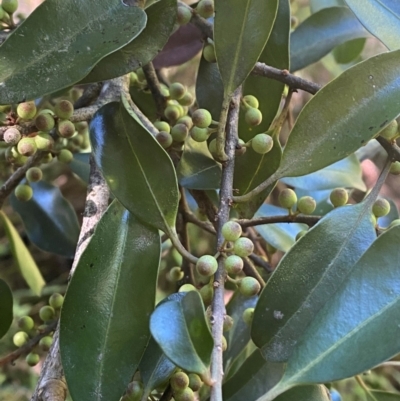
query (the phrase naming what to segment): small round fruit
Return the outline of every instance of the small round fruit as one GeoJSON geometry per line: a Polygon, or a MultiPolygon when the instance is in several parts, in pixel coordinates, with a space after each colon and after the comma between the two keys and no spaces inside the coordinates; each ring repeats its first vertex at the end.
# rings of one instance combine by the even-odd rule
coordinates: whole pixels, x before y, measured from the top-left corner
{"type": "Polygon", "coordinates": [[[15,196],[19,201],[24,202],[28,201],[32,198],[33,194],[33,192],[32,188],[28,185],[24,184],[21,184],[16,187],[14,192],[15,196]]]}
{"type": "Polygon", "coordinates": [[[37,182],[41,180],[43,176],[43,174],[42,170],[38,167],[32,167],[28,169],[26,173],[26,179],[30,182],[37,182]]]}
{"type": "Polygon", "coordinates": [[[174,374],[173,374],[170,379],[170,384],[172,388],[174,391],[178,391],[186,389],[189,385],[189,378],[187,374],[183,372],[178,372],[174,374]]]}
{"type": "Polygon", "coordinates": [[[197,289],[191,284],[186,284],[182,285],[179,289],[178,292],[184,292],[197,291],[197,289]]]}
{"type": "Polygon", "coordinates": [[[173,138],[170,133],[169,133],[165,131],[160,131],[160,132],[156,134],[156,139],[164,149],[165,149],[169,148],[172,144],[173,142],[173,138]]]}
{"type": "Polygon", "coordinates": [[[250,239],[243,237],[238,239],[234,242],[234,246],[233,248],[236,255],[242,257],[246,257],[250,255],[253,251],[254,249],[254,245],[253,243],[250,239]]]}
{"type": "Polygon", "coordinates": [[[299,199],[297,203],[297,208],[300,213],[305,214],[311,214],[315,211],[316,207],[316,203],[315,199],[309,196],[304,196],[299,199]]]}
{"type": "Polygon", "coordinates": [[[146,80],[146,78],[144,72],[142,68],[140,68],[135,71],[140,82],[145,82],[146,80]]]}
{"type": "Polygon", "coordinates": [[[177,124],[173,126],[171,130],[171,135],[174,141],[179,142],[184,142],[188,135],[188,129],[186,125],[184,124],[177,124]]]}
{"type": "Polygon", "coordinates": [[[211,63],[215,63],[216,61],[216,57],[215,48],[214,44],[210,43],[209,43],[205,45],[203,49],[203,56],[206,61],[211,63]]]}
{"type": "Polygon", "coordinates": [[[180,26],[185,25],[189,23],[192,17],[192,13],[190,8],[185,6],[180,6],[179,4],[177,11],[177,21],[180,26]]]}
{"type": "Polygon", "coordinates": [[[60,162],[65,163],[69,163],[73,160],[73,156],[72,152],[66,149],[62,149],[58,154],[57,157],[60,162]]]}
{"type": "Polygon", "coordinates": [[[165,117],[169,120],[172,121],[176,121],[181,116],[181,112],[180,108],[176,105],[168,105],[165,110],[164,113],[165,117]]]}
{"type": "Polygon", "coordinates": [[[395,139],[398,135],[398,124],[396,120],[394,120],[380,132],[379,135],[389,141],[391,141],[395,139]]]}
{"type": "Polygon", "coordinates": [[[250,108],[254,108],[258,109],[259,107],[259,102],[257,98],[255,96],[251,95],[247,95],[243,97],[243,101],[244,105],[250,108]]]}
{"type": "Polygon", "coordinates": [[[194,101],[194,99],[193,95],[189,92],[187,91],[183,96],[182,98],[178,99],[178,103],[182,106],[184,106],[188,107],[192,105],[194,101]]]}
{"type": "Polygon", "coordinates": [[[214,294],[214,290],[212,286],[208,285],[204,285],[199,291],[199,292],[204,304],[207,305],[211,304],[214,294]]]}
{"type": "Polygon", "coordinates": [[[203,142],[207,141],[208,137],[210,136],[209,129],[207,128],[200,128],[196,126],[193,126],[190,131],[190,135],[193,140],[197,142],[203,142]]]}
{"type": "Polygon", "coordinates": [[[58,293],[54,293],[50,296],[49,301],[49,305],[55,309],[59,309],[62,307],[64,300],[64,296],[58,293]]]}
{"type": "Polygon", "coordinates": [[[257,135],[251,140],[251,144],[252,148],[256,153],[263,154],[270,152],[273,147],[274,143],[272,138],[270,135],[263,133],[257,135]]]}
{"type": "Polygon", "coordinates": [[[54,120],[53,116],[47,113],[41,113],[36,116],[35,120],[35,124],[38,130],[47,132],[54,128],[55,124],[55,120],[54,120]]]}
{"type": "Polygon", "coordinates": [[[247,148],[245,145],[245,142],[241,139],[239,138],[238,142],[235,149],[235,156],[240,156],[244,154],[246,152],[247,148]]]}
{"type": "Polygon", "coordinates": [[[256,126],[262,123],[262,114],[260,110],[251,107],[251,108],[248,109],[245,114],[245,120],[248,125],[252,126],[256,126]]]}
{"type": "Polygon", "coordinates": [[[396,175],[400,175],[400,162],[398,161],[396,161],[392,163],[390,169],[390,173],[396,175]]]}
{"type": "Polygon", "coordinates": [[[390,204],[386,199],[380,198],[375,201],[373,205],[372,210],[373,213],[377,218],[385,216],[390,212],[390,204]]]}
{"type": "Polygon", "coordinates": [[[25,359],[28,365],[32,367],[38,364],[40,360],[40,356],[36,353],[32,352],[28,354],[25,359]]]}
{"type": "Polygon", "coordinates": [[[210,112],[208,110],[204,109],[198,109],[192,113],[192,120],[194,125],[200,128],[205,128],[209,127],[212,121],[212,117],[210,112]]]}
{"type": "Polygon", "coordinates": [[[4,132],[3,138],[5,142],[11,145],[15,145],[19,142],[21,138],[21,134],[19,130],[17,128],[13,127],[11,127],[4,132]]]}
{"type": "Polygon", "coordinates": [[[302,237],[309,231],[306,230],[302,230],[298,232],[295,238],[295,241],[297,241],[302,237]]]}
{"type": "Polygon", "coordinates": [[[13,337],[13,342],[15,346],[20,347],[21,347],[27,343],[29,339],[29,337],[27,333],[23,331],[18,331],[13,337]]]}
{"type": "Polygon", "coordinates": [[[18,327],[22,330],[26,332],[27,332],[33,329],[34,325],[34,323],[33,319],[29,316],[22,316],[22,317],[18,319],[18,327]]]}
{"type": "Polygon", "coordinates": [[[53,160],[53,156],[50,152],[46,154],[42,157],[42,160],[41,158],[42,163],[46,164],[51,162],[53,160]]]}
{"type": "Polygon", "coordinates": [[[17,10],[18,6],[18,0],[2,0],[1,6],[5,12],[6,11],[8,14],[12,14],[17,10]]]}
{"type": "Polygon", "coordinates": [[[225,336],[222,336],[222,348],[223,352],[227,350],[228,346],[227,340],[226,340],[225,336]]]}
{"type": "Polygon", "coordinates": [[[129,75],[129,85],[132,86],[136,85],[137,84],[139,80],[137,74],[135,72],[131,72],[129,75]]]}
{"type": "Polygon", "coordinates": [[[189,386],[194,392],[198,391],[202,387],[203,383],[201,379],[197,374],[191,373],[187,376],[189,376],[189,386]]]}
{"type": "Polygon", "coordinates": [[[5,152],[5,157],[7,161],[11,163],[15,163],[20,156],[21,158],[21,156],[18,151],[16,146],[11,146],[7,148],[5,152]]]}
{"type": "Polygon", "coordinates": [[[179,391],[174,392],[174,397],[175,401],[194,401],[195,399],[195,397],[192,389],[188,387],[186,389],[179,391]]]}
{"type": "Polygon", "coordinates": [[[214,275],[217,270],[218,266],[218,262],[217,261],[213,256],[209,255],[202,255],[198,260],[196,264],[196,268],[199,274],[206,277],[210,277],[210,276],[214,275]]]}
{"type": "Polygon", "coordinates": [[[335,188],[330,194],[330,200],[333,206],[336,207],[344,206],[348,201],[348,194],[345,188],[335,188]]]}
{"type": "Polygon", "coordinates": [[[37,147],[37,149],[42,150],[50,150],[53,148],[54,144],[54,140],[49,133],[39,132],[34,138],[35,143],[37,147]]]}
{"type": "Polygon", "coordinates": [[[34,139],[33,138],[25,137],[27,138],[22,138],[18,143],[17,147],[18,151],[21,155],[29,157],[36,153],[37,149],[37,147],[34,139]]]}
{"type": "Polygon", "coordinates": [[[154,124],[155,127],[160,131],[164,131],[170,133],[171,129],[170,125],[167,122],[163,121],[156,121],[154,124]]]}
{"type": "Polygon", "coordinates": [[[143,384],[140,382],[135,380],[130,383],[129,383],[126,394],[125,399],[127,401],[138,401],[142,398],[143,392],[143,384]]]}
{"type": "Polygon", "coordinates": [[[169,272],[169,277],[171,281],[178,281],[184,278],[184,273],[179,266],[174,266],[169,272]]]}
{"type": "Polygon", "coordinates": [[[234,221],[227,221],[223,226],[221,230],[222,235],[226,241],[236,241],[242,234],[242,228],[240,224],[234,221]]]}
{"type": "Polygon", "coordinates": [[[280,204],[283,208],[290,209],[296,204],[297,200],[297,196],[295,192],[291,189],[287,188],[280,192],[279,197],[278,199],[280,204]]]}
{"type": "Polygon", "coordinates": [[[248,308],[246,309],[245,309],[242,315],[242,317],[245,323],[249,326],[251,326],[253,320],[254,314],[254,312],[255,308],[248,308]]]}
{"type": "Polygon", "coordinates": [[[244,278],[240,280],[238,284],[240,293],[245,296],[253,296],[259,293],[259,292],[261,288],[260,284],[255,278],[251,277],[244,277],[244,278]]]}
{"type": "Polygon", "coordinates": [[[34,101],[29,101],[22,103],[18,104],[17,109],[17,113],[19,117],[25,120],[29,120],[34,118],[36,114],[37,109],[34,101]]]}
{"type": "Polygon", "coordinates": [[[208,148],[210,152],[212,155],[216,155],[217,152],[216,139],[212,139],[214,140],[211,140],[208,146],[208,148]]]}
{"type": "Polygon", "coordinates": [[[188,129],[191,129],[193,127],[193,123],[191,117],[187,115],[182,117],[177,121],[177,124],[182,124],[186,125],[188,129]]]}
{"type": "Polygon", "coordinates": [[[75,133],[76,132],[74,124],[69,120],[60,120],[57,125],[57,129],[59,136],[60,136],[64,138],[71,138],[75,133]]]}
{"type": "Polygon", "coordinates": [[[178,82],[174,82],[176,83],[173,83],[169,86],[170,98],[176,100],[180,99],[183,97],[187,90],[185,87],[185,86],[178,82]]]}
{"type": "Polygon", "coordinates": [[[390,224],[388,228],[390,228],[400,225],[400,219],[396,219],[394,220],[390,223],[390,224]]]}
{"type": "Polygon", "coordinates": [[[196,12],[202,17],[207,19],[208,18],[212,17],[214,14],[214,1],[212,0],[200,0],[196,7],[196,12]]]}
{"type": "Polygon", "coordinates": [[[230,255],[225,259],[224,264],[225,269],[229,275],[230,274],[235,275],[240,273],[243,269],[244,263],[241,257],[236,255],[230,255]]]}
{"type": "Polygon", "coordinates": [[[39,311],[39,316],[42,321],[45,322],[51,321],[55,316],[55,311],[53,307],[46,305],[47,306],[43,306],[39,311]]]}
{"type": "Polygon", "coordinates": [[[55,104],[54,110],[55,114],[60,118],[66,120],[70,118],[73,114],[74,110],[73,104],[70,101],[66,100],[61,100],[55,104]]]}
{"type": "Polygon", "coordinates": [[[39,345],[42,349],[44,351],[49,351],[50,348],[52,344],[53,340],[53,338],[49,336],[45,336],[39,341],[39,345]]]}
{"type": "Polygon", "coordinates": [[[223,331],[225,332],[229,331],[233,327],[234,321],[232,317],[228,315],[226,315],[224,316],[223,327],[223,331]]]}

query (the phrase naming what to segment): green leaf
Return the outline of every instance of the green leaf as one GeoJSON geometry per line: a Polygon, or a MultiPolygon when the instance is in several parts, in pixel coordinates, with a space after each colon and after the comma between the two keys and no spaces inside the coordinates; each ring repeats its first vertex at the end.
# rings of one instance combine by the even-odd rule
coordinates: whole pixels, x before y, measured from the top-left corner
{"type": "Polygon", "coordinates": [[[376,390],[371,390],[371,395],[378,401],[399,401],[400,399],[400,393],[396,393],[380,391],[376,390]]]}
{"type": "Polygon", "coordinates": [[[21,217],[28,236],[31,242],[44,251],[57,254],[72,259],[74,256],[80,230],[79,223],[75,212],[70,202],[63,197],[58,187],[44,181],[30,184],[33,190],[33,197],[28,202],[22,202],[17,199],[13,193],[10,199],[13,208],[21,217]]]}
{"type": "Polygon", "coordinates": [[[83,401],[106,400],[118,400],[122,394],[136,370],[150,338],[149,327],[149,317],[155,305],[155,295],[161,245],[158,230],[143,225],[115,199],[97,225],[94,235],[81,257],[76,270],[69,285],[62,311],[60,327],[60,347],[63,366],[69,390],[73,399],[83,401]]]}
{"type": "Polygon", "coordinates": [[[175,0],[162,0],[155,3],[146,9],[147,19],[147,25],[139,36],[130,43],[119,50],[102,59],[93,69],[88,76],[83,79],[82,83],[86,83],[112,79],[126,74],[137,69],[153,60],[155,56],[159,53],[166,43],[172,32],[176,19],[177,5],[175,0]]]}
{"type": "Polygon", "coordinates": [[[365,38],[359,38],[361,39],[356,39],[348,41],[338,46],[333,50],[333,54],[335,59],[337,63],[342,64],[346,64],[350,63],[355,60],[359,57],[364,47],[366,40],[365,38]]]}
{"type": "Polygon", "coordinates": [[[11,251],[18,267],[24,279],[35,295],[39,296],[43,287],[46,284],[30,252],[27,248],[13,225],[4,212],[0,211],[0,220],[4,227],[8,239],[10,243],[11,251]]]}
{"type": "Polygon", "coordinates": [[[298,386],[291,389],[277,397],[274,401],[331,401],[331,397],[329,395],[329,391],[325,386],[321,385],[306,385],[304,386],[298,386]]]}
{"type": "Polygon", "coordinates": [[[347,6],[346,5],[344,0],[310,0],[310,9],[312,14],[315,13],[324,8],[339,6],[339,7],[343,6],[347,6]]]}
{"type": "Polygon", "coordinates": [[[0,279],[0,306],[1,304],[0,313],[0,339],[6,334],[12,323],[13,317],[13,298],[11,290],[7,284],[4,280],[0,279]]]}
{"type": "Polygon", "coordinates": [[[290,58],[291,71],[293,72],[303,68],[319,60],[337,46],[353,39],[364,38],[368,36],[368,33],[359,22],[352,12],[346,7],[332,7],[325,8],[313,14],[302,23],[297,28],[291,35],[291,40],[290,47],[291,51],[290,58]],[[318,37],[318,41],[314,40],[318,37]]]}
{"type": "Polygon", "coordinates": [[[398,39],[400,35],[400,6],[391,0],[346,0],[347,4],[367,30],[373,35],[383,42],[389,50],[399,49],[400,45],[398,39]]]}
{"type": "Polygon", "coordinates": [[[95,115],[90,124],[90,135],[93,152],[96,163],[102,171],[113,194],[129,211],[145,222],[164,231],[174,227],[178,204],[178,191],[175,171],[171,160],[167,154],[152,135],[137,121],[133,111],[128,112],[122,103],[112,102],[102,107],[95,115]]]}
{"type": "Polygon", "coordinates": [[[21,25],[15,30],[10,35],[0,48],[0,57],[2,61],[0,68],[0,104],[6,104],[15,103],[34,98],[62,89],[77,82],[87,75],[96,63],[107,55],[123,47],[138,35],[145,27],[147,18],[145,12],[138,7],[128,7],[119,0],[91,0],[80,2],[78,7],[75,0],[47,0],[37,7],[21,25]]]}
{"type": "Polygon", "coordinates": [[[150,323],[150,328],[152,335],[167,357],[175,364],[185,370],[202,375],[207,375],[208,369],[210,362],[213,345],[213,340],[207,323],[205,319],[204,307],[200,296],[198,292],[192,291],[187,293],[179,299],[173,299],[159,304],[151,316],[150,323]]]}
{"type": "Polygon", "coordinates": [[[230,95],[238,86],[242,84],[253,68],[261,54],[265,46],[270,35],[277,12],[278,0],[215,0],[215,7],[214,34],[216,56],[224,87],[225,94],[230,95]]]}
{"type": "Polygon", "coordinates": [[[283,153],[281,165],[275,178],[301,176],[321,169],[349,155],[365,144],[394,119],[399,114],[400,106],[400,76],[398,66],[400,62],[400,51],[394,51],[378,55],[358,64],[347,70],[320,90],[308,103],[301,112],[290,135],[283,153]]]}
{"type": "Polygon", "coordinates": [[[284,362],[288,360],[302,335],[314,318],[324,305],[334,295],[357,261],[374,240],[376,236],[374,226],[371,220],[371,199],[367,200],[354,206],[347,206],[335,209],[312,228],[290,249],[282,259],[261,294],[255,310],[251,333],[253,341],[261,349],[265,358],[270,361],[284,362]]]}
{"type": "Polygon", "coordinates": [[[186,141],[182,156],[177,168],[177,174],[179,183],[182,187],[201,190],[216,189],[220,189],[221,173],[221,165],[213,159],[208,149],[206,142],[197,142],[189,137],[186,141]]]}
{"type": "Polygon", "coordinates": [[[89,180],[90,168],[89,162],[91,153],[75,153],[74,156],[73,160],[68,165],[72,172],[76,174],[80,179],[86,183],[88,183],[89,180]]]}

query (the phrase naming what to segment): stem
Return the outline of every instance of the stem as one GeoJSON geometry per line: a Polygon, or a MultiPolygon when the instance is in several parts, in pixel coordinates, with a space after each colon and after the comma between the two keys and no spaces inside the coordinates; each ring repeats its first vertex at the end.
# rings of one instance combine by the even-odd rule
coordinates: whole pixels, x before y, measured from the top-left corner
{"type": "Polygon", "coordinates": [[[232,96],[230,95],[225,95],[222,105],[217,134],[216,141],[216,148],[217,158],[221,161],[227,161],[228,157],[225,152],[225,133],[229,107],[232,96]]]}
{"type": "Polygon", "coordinates": [[[178,236],[174,228],[168,227],[167,230],[168,230],[166,233],[169,237],[173,245],[176,249],[181,255],[183,257],[189,261],[190,262],[196,264],[198,260],[198,258],[187,251],[180,241],[178,236]]]}
{"type": "Polygon", "coordinates": [[[166,105],[166,98],[162,95],[159,81],[155,70],[152,62],[150,62],[142,67],[142,68],[148,84],[150,90],[154,99],[156,105],[157,113],[159,117],[163,116],[166,105]]]}
{"type": "Polygon", "coordinates": [[[300,215],[283,215],[263,217],[254,219],[243,219],[235,220],[244,228],[250,227],[267,224],[282,223],[301,223],[309,225],[307,226],[312,226],[316,224],[323,216],[300,215]]]}
{"type": "Polygon", "coordinates": [[[243,270],[246,275],[254,278],[258,281],[261,286],[261,288],[264,288],[266,284],[265,282],[253,264],[251,260],[251,259],[246,257],[245,259],[244,257],[244,268],[243,270]]]}
{"type": "Polygon", "coordinates": [[[280,174],[275,173],[272,175],[266,180],[260,184],[248,193],[241,196],[233,196],[232,198],[233,202],[238,203],[242,203],[247,202],[251,200],[256,196],[262,192],[269,186],[274,183],[277,179],[281,178],[280,174]]]}
{"type": "Polygon", "coordinates": [[[356,375],[355,378],[358,383],[362,389],[363,389],[367,396],[367,398],[369,398],[374,401],[378,401],[377,400],[371,392],[371,391],[366,385],[362,379],[360,375],[356,375]]]}

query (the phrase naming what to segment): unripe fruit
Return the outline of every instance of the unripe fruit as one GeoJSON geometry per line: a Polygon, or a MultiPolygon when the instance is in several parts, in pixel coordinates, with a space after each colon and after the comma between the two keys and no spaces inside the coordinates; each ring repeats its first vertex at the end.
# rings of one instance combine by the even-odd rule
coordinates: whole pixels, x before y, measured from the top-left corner
{"type": "Polygon", "coordinates": [[[73,123],[71,121],[67,120],[59,120],[57,126],[57,130],[59,135],[64,138],[71,138],[75,133],[75,127],[73,123]]]}
{"type": "Polygon", "coordinates": [[[129,85],[132,86],[136,85],[137,84],[139,80],[137,74],[135,72],[131,72],[129,75],[129,85]]]}
{"type": "Polygon", "coordinates": [[[373,214],[371,214],[370,219],[370,220],[374,227],[378,226],[377,225],[377,219],[375,215],[373,214]]]}
{"type": "Polygon", "coordinates": [[[17,199],[22,202],[28,201],[32,198],[33,194],[33,190],[32,189],[29,185],[23,184],[16,186],[14,193],[17,199]]]}
{"type": "Polygon", "coordinates": [[[204,304],[207,305],[211,304],[214,294],[214,290],[212,286],[208,285],[206,285],[202,287],[199,292],[203,301],[204,304]]]}
{"type": "Polygon", "coordinates": [[[388,228],[392,228],[392,227],[400,225],[400,219],[397,219],[393,220],[390,224],[388,228]]]}
{"type": "Polygon", "coordinates": [[[228,315],[226,315],[224,316],[223,327],[223,331],[226,332],[230,330],[233,327],[234,321],[232,317],[228,315]]]}
{"type": "Polygon", "coordinates": [[[225,269],[229,275],[230,274],[235,275],[240,273],[242,271],[244,264],[242,258],[236,255],[230,255],[225,259],[224,264],[225,269]]]}
{"type": "Polygon", "coordinates": [[[44,164],[51,162],[53,159],[53,155],[50,153],[48,153],[44,155],[41,160],[44,164]]]}
{"type": "Polygon", "coordinates": [[[26,137],[27,138],[22,138],[18,143],[17,148],[19,153],[24,156],[31,156],[36,153],[37,149],[37,147],[34,139],[26,137]]]}
{"type": "Polygon", "coordinates": [[[125,396],[125,400],[128,401],[138,401],[142,398],[143,392],[143,385],[141,382],[137,381],[132,381],[128,386],[127,392],[125,396]]]}
{"type": "Polygon", "coordinates": [[[197,374],[191,373],[187,376],[189,376],[189,386],[194,392],[198,391],[202,387],[203,383],[201,379],[197,374]]]}
{"type": "Polygon", "coordinates": [[[175,121],[181,116],[181,112],[180,108],[176,105],[168,105],[165,110],[164,113],[165,116],[168,120],[175,121]]]}
{"type": "Polygon", "coordinates": [[[226,336],[222,336],[222,348],[223,352],[227,350],[228,346],[227,341],[225,337],[226,336]]]}
{"type": "Polygon", "coordinates": [[[336,207],[345,206],[343,205],[347,204],[348,199],[348,195],[347,191],[343,188],[335,188],[330,194],[330,200],[333,206],[336,207]]]}
{"type": "Polygon", "coordinates": [[[238,223],[234,221],[227,221],[223,226],[221,230],[222,235],[226,241],[236,241],[242,234],[242,228],[239,223],[238,223]]]}
{"type": "Polygon", "coordinates": [[[262,115],[261,111],[255,108],[250,108],[246,111],[245,116],[245,120],[247,124],[251,126],[255,126],[259,125],[262,121],[262,115]]]}
{"type": "Polygon", "coordinates": [[[379,135],[389,141],[391,141],[395,139],[398,135],[398,124],[396,120],[394,120],[380,132],[379,135]]]}
{"type": "Polygon", "coordinates": [[[279,197],[278,199],[280,204],[283,208],[290,209],[295,205],[297,201],[297,197],[296,193],[292,190],[288,188],[286,188],[280,192],[279,197]]]}
{"type": "Polygon", "coordinates": [[[13,342],[15,346],[20,347],[21,347],[27,343],[29,339],[29,337],[27,333],[23,331],[18,331],[13,337],[13,342]]]}
{"type": "Polygon", "coordinates": [[[239,156],[243,155],[246,151],[247,149],[245,145],[245,143],[241,138],[240,140],[239,138],[238,143],[236,146],[235,152],[235,156],[239,156]]]}
{"type": "Polygon", "coordinates": [[[42,170],[38,167],[32,167],[28,169],[26,173],[26,179],[30,182],[37,182],[41,180],[43,176],[42,170]]]}
{"type": "Polygon", "coordinates": [[[4,132],[3,138],[5,142],[11,145],[15,145],[19,142],[21,138],[21,134],[19,130],[17,128],[11,127],[4,132]]]}
{"type": "Polygon", "coordinates": [[[45,336],[39,341],[39,345],[42,349],[44,351],[49,351],[50,348],[52,344],[53,340],[53,338],[49,336],[45,336]]]}
{"type": "Polygon", "coordinates": [[[197,289],[191,284],[186,284],[182,285],[179,289],[178,292],[184,292],[197,291],[197,289]]]}
{"type": "Polygon", "coordinates": [[[165,131],[159,131],[161,132],[157,133],[155,137],[156,139],[164,149],[168,148],[172,145],[173,141],[171,134],[165,131]]]}
{"type": "Polygon", "coordinates": [[[295,238],[296,242],[297,241],[302,237],[309,231],[306,230],[302,230],[298,232],[295,238]]]}
{"type": "Polygon", "coordinates": [[[47,132],[54,128],[55,124],[55,120],[54,119],[50,114],[46,113],[41,113],[35,117],[35,124],[38,130],[47,132]]]}
{"type": "Polygon", "coordinates": [[[251,95],[247,95],[243,97],[243,102],[246,108],[254,108],[258,109],[259,107],[259,102],[257,98],[255,96],[251,95]]]}
{"type": "Polygon", "coordinates": [[[242,317],[245,323],[249,326],[251,326],[253,320],[254,314],[254,312],[255,308],[248,308],[243,312],[242,317]]]}
{"type": "Polygon", "coordinates": [[[174,83],[172,83],[169,88],[170,98],[176,100],[180,99],[183,97],[187,90],[186,90],[185,86],[178,82],[174,83]]]}
{"type": "Polygon", "coordinates": [[[59,309],[62,307],[64,300],[64,296],[58,293],[55,293],[51,295],[49,299],[49,305],[55,309],[59,309]]]}
{"type": "Polygon", "coordinates": [[[177,266],[171,269],[169,273],[169,277],[171,281],[178,281],[184,278],[184,273],[181,269],[181,267],[177,266]]]}
{"type": "Polygon", "coordinates": [[[170,379],[170,384],[172,388],[174,391],[178,391],[183,390],[187,388],[189,384],[189,378],[187,374],[183,372],[178,372],[174,374],[173,374],[170,379]]]}
{"type": "Polygon", "coordinates": [[[263,133],[257,135],[251,140],[251,144],[252,148],[256,153],[263,154],[270,152],[273,147],[274,143],[272,138],[270,135],[263,133]]]}
{"type": "Polygon", "coordinates": [[[396,161],[392,163],[390,169],[390,173],[396,175],[400,175],[400,162],[398,161],[396,161]]]}
{"type": "Polygon", "coordinates": [[[210,141],[209,146],[208,145],[209,150],[212,155],[216,155],[217,151],[216,143],[216,139],[212,139],[214,140],[210,141]]]}
{"type": "Polygon", "coordinates": [[[205,45],[203,51],[203,56],[205,60],[211,63],[215,63],[216,61],[216,57],[215,48],[214,44],[210,43],[209,43],[205,45]]]}
{"type": "Polygon", "coordinates": [[[29,120],[34,118],[36,114],[37,109],[34,101],[30,101],[28,102],[20,103],[17,107],[17,113],[19,117],[25,120],[29,120]]]}
{"type": "Polygon", "coordinates": [[[53,307],[49,306],[45,305],[47,306],[44,306],[40,309],[39,314],[40,319],[44,322],[47,322],[51,320],[55,317],[55,311],[53,307]]]}
{"type": "Polygon", "coordinates": [[[234,242],[234,246],[233,248],[236,255],[242,257],[246,257],[250,255],[253,251],[254,249],[254,245],[253,243],[250,239],[243,237],[238,239],[234,242]]]}
{"type": "Polygon", "coordinates": [[[177,122],[177,124],[182,124],[186,125],[190,130],[193,126],[193,123],[191,117],[186,115],[186,116],[181,117],[177,122]]]}
{"type": "Polygon", "coordinates": [[[62,119],[66,120],[70,118],[73,114],[74,110],[73,104],[70,101],[66,100],[62,100],[58,102],[57,102],[54,108],[54,111],[57,116],[62,119]]]}
{"type": "Polygon", "coordinates": [[[18,319],[18,327],[22,330],[26,332],[27,332],[33,329],[34,325],[34,323],[33,319],[29,316],[22,316],[22,317],[18,319]]]}
{"type": "Polygon", "coordinates": [[[17,148],[16,146],[12,146],[7,148],[5,153],[5,157],[8,162],[13,163],[21,156],[17,150],[17,148]]]}
{"type": "Polygon", "coordinates": [[[47,133],[39,132],[38,135],[37,135],[33,138],[37,147],[37,149],[42,150],[51,150],[54,146],[54,140],[51,136],[51,135],[47,133]]]}
{"type": "Polygon", "coordinates": [[[186,106],[188,107],[192,105],[194,101],[194,97],[193,96],[190,92],[186,91],[182,98],[178,99],[178,103],[182,106],[186,106]]]}
{"type": "Polygon", "coordinates": [[[137,78],[138,76],[139,81],[144,82],[146,81],[146,78],[142,68],[140,68],[136,70],[137,78]]]}
{"type": "Polygon", "coordinates": [[[25,359],[28,365],[32,367],[38,364],[40,360],[40,358],[38,354],[32,352],[28,354],[25,359]]]}
{"type": "Polygon", "coordinates": [[[185,25],[189,23],[191,19],[192,15],[191,9],[189,7],[181,6],[179,4],[177,11],[177,21],[180,26],[185,25]]]}
{"type": "Polygon", "coordinates": [[[163,121],[156,121],[155,123],[154,121],[154,126],[160,131],[164,131],[170,133],[171,129],[170,125],[167,122],[163,121]]]}
{"type": "Polygon", "coordinates": [[[214,1],[212,0],[200,0],[196,7],[196,12],[202,17],[207,19],[208,18],[212,17],[214,14],[214,1]]]}
{"type": "Polygon", "coordinates": [[[304,196],[299,199],[297,203],[297,208],[300,213],[307,214],[311,214],[315,211],[316,207],[316,202],[312,197],[308,196],[304,196]]]}
{"type": "Polygon", "coordinates": [[[179,142],[184,142],[188,135],[188,129],[186,125],[184,124],[177,124],[173,126],[171,130],[171,135],[174,141],[179,142]]]}
{"type": "Polygon", "coordinates": [[[373,213],[377,218],[385,216],[390,212],[390,204],[386,199],[380,198],[375,201],[373,205],[372,210],[373,213]]]}
{"type": "Polygon", "coordinates": [[[190,131],[190,134],[191,138],[197,142],[206,142],[210,134],[209,133],[209,129],[207,128],[200,128],[196,126],[193,126],[190,131]]]}
{"type": "Polygon", "coordinates": [[[192,120],[194,125],[200,128],[205,128],[209,127],[212,121],[212,117],[209,111],[205,109],[197,109],[192,115],[192,120]]]}
{"type": "Polygon", "coordinates": [[[213,256],[209,255],[202,255],[204,256],[200,257],[196,264],[196,268],[199,274],[203,276],[208,277],[212,276],[216,272],[218,267],[218,263],[216,259],[213,256]]]}
{"type": "Polygon", "coordinates": [[[192,389],[188,387],[186,389],[179,391],[177,391],[174,393],[174,397],[175,401],[194,401],[195,399],[195,397],[192,389]]]}
{"type": "Polygon", "coordinates": [[[260,284],[255,278],[251,277],[245,277],[239,281],[238,285],[240,293],[245,296],[252,296],[257,295],[261,288],[260,284]]]}
{"type": "Polygon", "coordinates": [[[65,163],[69,163],[73,160],[73,156],[72,152],[66,149],[62,149],[58,154],[57,157],[60,162],[65,163]]]}
{"type": "Polygon", "coordinates": [[[18,6],[18,0],[2,0],[1,7],[2,5],[3,10],[7,12],[8,14],[12,14],[17,10],[18,6]]]}

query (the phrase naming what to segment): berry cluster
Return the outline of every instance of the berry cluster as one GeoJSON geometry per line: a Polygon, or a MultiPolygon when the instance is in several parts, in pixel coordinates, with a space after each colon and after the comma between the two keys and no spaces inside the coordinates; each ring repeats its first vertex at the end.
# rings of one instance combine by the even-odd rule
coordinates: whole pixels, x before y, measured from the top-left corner
{"type": "Polygon", "coordinates": [[[296,213],[307,214],[311,214],[315,211],[316,207],[316,201],[312,197],[308,196],[304,196],[298,199],[296,193],[292,189],[286,188],[280,192],[278,200],[281,206],[289,211],[289,214],[292,214],[292,209],[297,203],[296,213]]]}
{"type": "Polygon", "coordinates": [[[203,384],[202,380],[197,374],[191,373],[188,374],[182,371],[178,371],[171,376],[170,380],[170,384],[173,391],[175,401],[193,401],[197,398],[194,393],[200,390],[203,384]]]}

